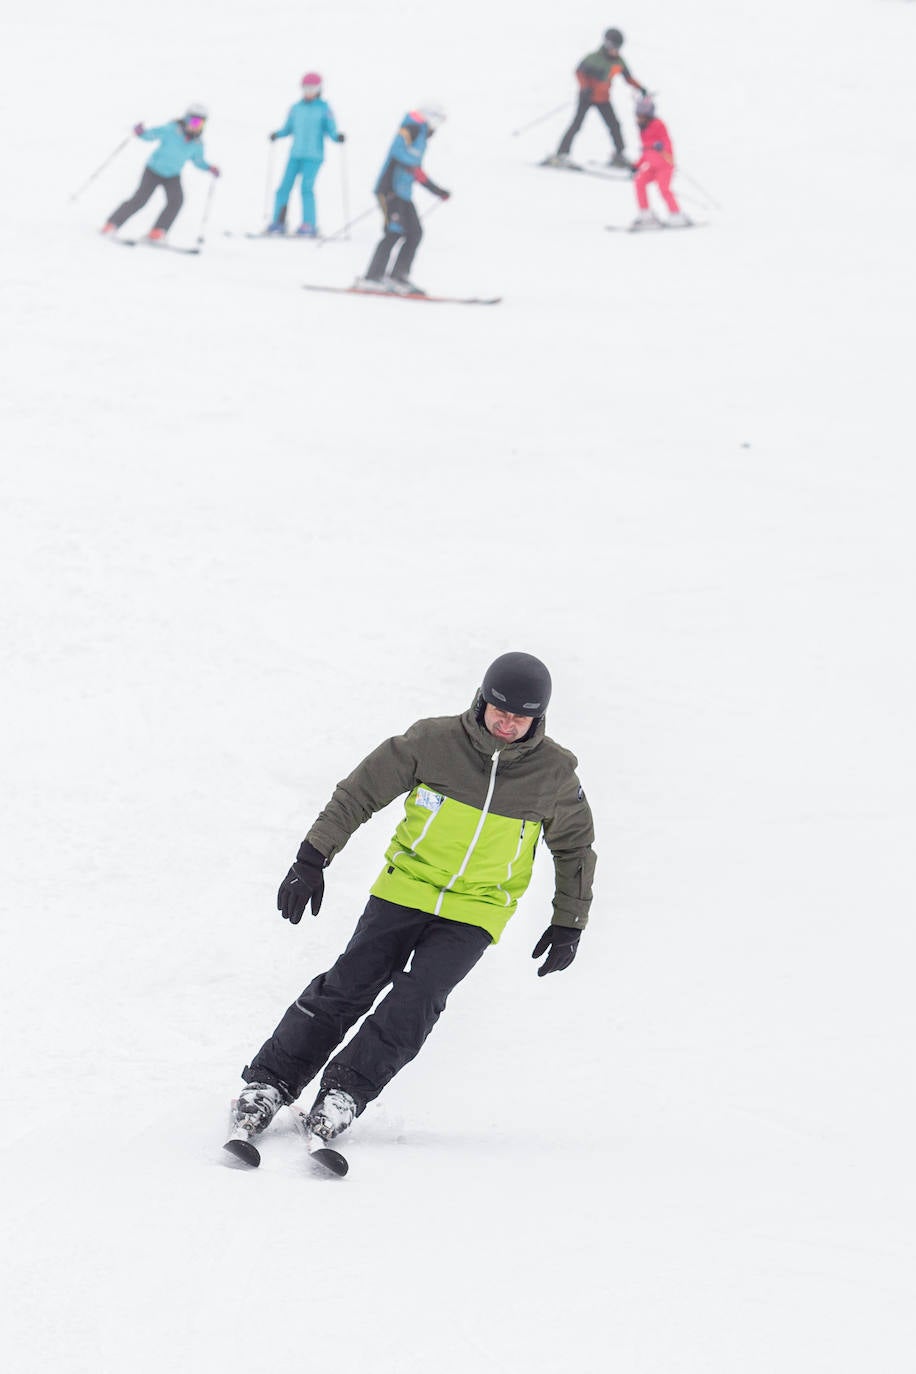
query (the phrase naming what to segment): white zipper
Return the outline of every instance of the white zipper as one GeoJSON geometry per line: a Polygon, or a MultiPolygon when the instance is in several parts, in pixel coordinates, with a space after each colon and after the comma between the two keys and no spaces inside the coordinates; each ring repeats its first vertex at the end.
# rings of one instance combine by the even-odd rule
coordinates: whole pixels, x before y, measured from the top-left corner
{"type": "Polygon", "coordinates": [[[500,751],[496,750],[492,756],[492,765],[487,793],[476,829],[459,869],[452,877],[449,882],[441,891],[433,914],[439,916],[445,895],[453,886],[456,881],[463,876],[478,841],[487,816],[494,789],[500,751]]]}
{"type": "MultiPolygon", "coordinates": [[[[525,835],[526,821],[522,820],[519,839],[516,851],[512,859],[507,867],[507,873],[505,882],[511,882],[514,866],[521,852],[525,835]]],[[[512,900],[510,894],[506,892],[502,884],[498,885],[499,890],[503,892],[505,900],[505,905],[509,905],[512,900]]]]}

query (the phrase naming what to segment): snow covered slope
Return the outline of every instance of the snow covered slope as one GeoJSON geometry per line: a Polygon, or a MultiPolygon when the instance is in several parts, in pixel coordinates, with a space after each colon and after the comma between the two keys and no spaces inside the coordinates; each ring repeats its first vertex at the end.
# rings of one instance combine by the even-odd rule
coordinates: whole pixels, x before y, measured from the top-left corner
{"type": "MultiPolygon", "coordinates": [[[[4,1365],[20,1374],[208,1374],[228,1367],[578,1374],[911,1374],[914,1329],[913,864],[911,357],[914,306],[911,63],[916,8],[905,0],[648,2],[603,13],[581,0],[558,6],[334,3],[48,4],[2,20],[3,307],[2,638],[4,1181],[4,1365]],[[219,1144],[239,1071],[298,991],[347,940],[397,816],[376,817],[333,864],[321,916],[290,929],[273,909],[277,884],[331,787],[370,747],[420,716],[464,709],[489,659],[511,647],[539,653],[555,673],[549,732],[577,753],[598,826],[599,880],[592,924],[569,973],[538,981],[528,954],[550,916],[547,862],[503,940],[459,990],[428,1045],[346,1138],[347,1181],[312,1178],[291,1125],[273,1132],[256,1175],[228,1169],[219,1144]],[[324,230],[372,208],[371,185],[401,113],[427,97],[449,109],[426,165],[455,195],[429,218],[414,276],[430,290],[504,296],[487,312],[305,294],[302,282],[346,283],[365,268],[379,229],[371,212],[338,244],[253,243],[225,234],[259,226],[281,154],[267,143],[308,68],[319,68],[348,143],[330,150],[317,187],[324,230]],[[681,160],[684,207],[712,221],[704,232],[640,238],[603,231],[633,213],[632,188],[537,169],[572,109],[572,68],[611,22],[623,28],[632,70],[655,91],[681,160]],[[193,98],[210,104],[207,154],[223,168],[199,259],[113,248],[95,230],[133,187],[148,148],[131,143],[72,206],[67,200],[137,122],[169,119],[193,98]],[[512,132],[569,97],[569,108],[523,135],[512,132]]],[[[190,168],[176,243],[197,237],[210,182],[190,168]]],[[[600,158],[608,141],[596,118],[575,151],[600,158]]],[[[615,96],[634,147],[630,95],[615,96]]]]}

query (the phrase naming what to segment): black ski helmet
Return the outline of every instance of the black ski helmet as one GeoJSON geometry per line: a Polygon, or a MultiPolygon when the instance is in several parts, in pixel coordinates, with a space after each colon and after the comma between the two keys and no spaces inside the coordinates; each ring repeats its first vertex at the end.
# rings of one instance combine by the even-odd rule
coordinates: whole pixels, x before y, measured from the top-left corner
{"type": "Polygon", "coordinates": [[[620,49],[623,45],[624,41],[624,34],[618,29],[614,28],[610,28],[605,32],[603,41],[605,46],[616,49],[620,49]]]}
{"type": "Polygon", "coordinates": [[[543,716],[548,706],[551,693],[551,679],[548,669],[538,658],[523,652],[509,652],[498,657],[486,670],[480,690],[483,701],[499,709],[515,715],[535,717],[543,716]]]}

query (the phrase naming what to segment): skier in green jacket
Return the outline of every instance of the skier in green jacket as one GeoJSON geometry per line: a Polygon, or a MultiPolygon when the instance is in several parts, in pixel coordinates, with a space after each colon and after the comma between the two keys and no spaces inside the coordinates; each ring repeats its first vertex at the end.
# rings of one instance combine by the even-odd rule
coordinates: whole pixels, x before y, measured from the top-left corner
{"type": "Polygon", "coordinates": [[[527,653],[502,654],[488,669],[471,707],[461,715],[422,720],[377,747],[338,787],[306,836],[278,894],[278,910],[295,925],[309,906],[316,916],[323,898],[324,871],[359,826],[397,797],[406,794],[405,811],[349,944],[329,971],[313,979],[242,1073],[247,1085],[237,1098],[236,1125],[251,1136],[265,1129],[281,1105],[292,1103],[323,1068],[318,1096],[307,1117],[311,1134],[327,1141],[345,1129],[419,1051],[454,989],[500,935],[530,881],[537,841],[542,834],[555,862],[553,920],[536,944],[533,957],[546,955],[538,976],[569,967],[588,919],[595,862],[592,815],[576,773],[577,759],[545,735],[545,714],[552,687],[545,664],[527,653]],[[337,1049],[352,1027],[365,1016],[360,1028],[341,1051],[337,1049]],[[388,994],[366,1015],[389,984],[388,994]]]}

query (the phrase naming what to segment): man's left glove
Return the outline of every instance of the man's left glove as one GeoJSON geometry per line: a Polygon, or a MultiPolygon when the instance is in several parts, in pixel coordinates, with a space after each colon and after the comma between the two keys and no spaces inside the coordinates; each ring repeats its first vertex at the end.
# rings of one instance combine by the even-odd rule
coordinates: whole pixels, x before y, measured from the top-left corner
{"type": "Polygon", "coordinates": [[[293,924],[299,923],[310,900],[312,913],[317,916],[322,903],[324,888],[323,870],[325,865],[325,857],[306,841],[302,841],[297,855],[297,859],[280,885],[277,898],[277,906],[283,917],[293,924]]]}
{"type": "Polygon", "coordinates": [[[208,169],[211,175],[215,178],[219,178],[221,174],[219,167],[211,164],[208,169]]]}
{"type": "Polygon", "coordinates": [[[551,925],[541,936],[532,953],[532,958],[537,959],[547,952],[547,957],[538,970],[538,977],[554,972],[566,969],[575,959],[578,944],[582,931],[575,928],[557,925],[551,925]]]}

